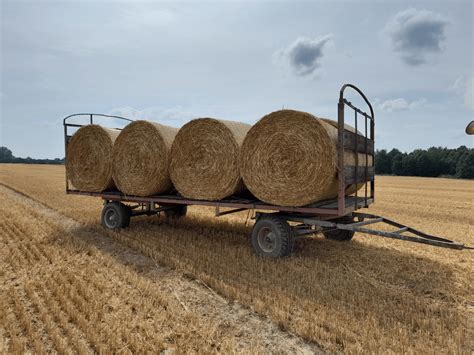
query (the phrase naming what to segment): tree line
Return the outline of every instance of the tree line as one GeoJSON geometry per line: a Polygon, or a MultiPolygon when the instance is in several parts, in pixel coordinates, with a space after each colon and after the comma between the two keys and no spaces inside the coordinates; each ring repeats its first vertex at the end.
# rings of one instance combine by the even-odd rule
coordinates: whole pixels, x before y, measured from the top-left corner
{"type": "Polygon", "coordinates": [[[467,148],[466,146],[460,146],[459,148],[451,149],[439,147],[432,147],[426,150],[418,149],[410,153],[402,153],[397,149],[393,149],[388,152],[384,149],[375,151],[375,174],[381,174],[407,176],[440,177],[452,177],[470,179],[474,178],[474,149],[467,148]]]}
{"type": "MultiPolygon", "coordinates": [[[[437,147],[432,147],[427,150],[417,149],[410,153],[402,153],[397,149],[393,149],[388,152],[384,149],[375,151],[375,173],[385,175],[436,177],[443,176],[470,179],[474,179],[474,149],[467,148],[465,145],[458,148],[452,149],[437,147]]],[[[23,158],[15,157],[9,149],[5,147],[0,147],[0,163],[50,164],[64,164],[64,158],[48,159],[34,159],[29,157],[23,158]]]]}
{"type": "Polygon", "coordinates": [[[57,158],[53,159],[36,159],[29,157],[25,158],[15,157],[10,149],[2,146],[0,149],[0,163],[12,163],[35,164],[64,164],[64,159],[57,158]]]}

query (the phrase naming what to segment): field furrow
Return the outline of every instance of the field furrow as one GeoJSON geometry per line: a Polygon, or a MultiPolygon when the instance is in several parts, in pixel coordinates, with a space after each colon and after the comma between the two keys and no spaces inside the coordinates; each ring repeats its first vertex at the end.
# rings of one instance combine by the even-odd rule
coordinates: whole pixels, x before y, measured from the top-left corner
{"type": "Polygon", "coordinates": [[[317,347],[283,331],[270,322],[235,304],[230,304],[201,283],[181,277],[175,272],[159,265],[155,259],[147,257],[135,248],[130,248],[124,241],[131,237],[110,238],[92,226],[83,225],[10,190],[0,187],[1,238],[2,250],[8,257],[0,259],[1,279],[8,286],[9,293],[1,292],[3,309],[0,327],[1,345],[5,352],[15,351],[73,353],[112,352],[133,353],[165,350],[217,352],[226,351],[261,352],[265,351],[288,352],[310,352],[319,351],[317,347]]]}

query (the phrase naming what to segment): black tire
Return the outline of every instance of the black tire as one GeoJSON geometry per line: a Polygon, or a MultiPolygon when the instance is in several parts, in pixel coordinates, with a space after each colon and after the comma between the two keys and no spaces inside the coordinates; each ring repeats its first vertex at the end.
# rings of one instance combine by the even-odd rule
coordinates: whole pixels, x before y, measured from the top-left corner
{"type": "Polygon", "coordinates": [[[187,205],[175,205],[177,206],[173,206],[173,208],[165,210],[164,212],[166,217],[170,219],[177,219],[186,216],[187,210],[187,205]]]}
{"type": "Polygon", "coordinates": [[[129,207],[117,201],[113,201],[108,203],[104,205],[101,216],[101,220],[102,226],[108,229],[116,229],[127,228],[130,223],[131,212],[129,207]]]}
{"type": "MultiPolygon", "coordinates": [[[[354,235],[354,231],[338,229],[335,229],[327,231],[323,231],[324,236],[328,239],[339,241],[348,241],[352,239],[354,235]]],[[[352,223],[354,221],[352,217],[343,217],[336,220],[332,220],[332,222],[348,224],[348,223],[352,223]]]]}
{"type": "Polygon", "coordinates": [[[260,215],[260,216],[253,227],[251,237],[252,246],[258,255],[278,258],[288,256],[292,253],[294,246],[294,232],[286,220],[277,215],[272,214],[260,215]]]}

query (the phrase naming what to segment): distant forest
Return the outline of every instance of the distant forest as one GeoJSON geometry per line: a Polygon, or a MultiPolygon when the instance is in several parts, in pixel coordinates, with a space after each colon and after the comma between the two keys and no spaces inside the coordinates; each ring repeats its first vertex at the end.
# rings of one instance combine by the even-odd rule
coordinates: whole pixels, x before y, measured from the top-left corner
{"type": "Polygon", "coordinates": [[[376,151],[375,158],[375,173],[380,174],[406,176],[441,177],[451,177],[469,179],[474,178],[474,149],[470,149],[465,146],[461,146],[458,148],[452,149],[437,147],[432,147],[427,150],[417,149],[410,153],[403,153],[396,149],[392,149],[391,151],[381,150],[376,151]]]}
{"type": "MultiPolygon", "coordinates": [[[[387,152],[385,149],[376,151],[375,158],[375,173],[383,175],[415,176],[432,177],[451,177],[467,179],[474,179],[474,149],[467,148],[465,145],[455,149],[451,149],[438,147],[433,147],[426,150],[418,149],[410,153],[403,153],[396,149],[387,152]]],[[[48,159],[19,158],[14,156],[8,148],[4,147],[0,147],[0,163],[48,164],[64,164],[64,158],[48,159]]]]}
{"type": "Polygon", "coordinates": [[[61,158],[51,159],[36,159],[28,157],[24,158],[15,157],[10,149],[2,146],[0,149],[0,163],[12,163],[35,164],[64,164],[64,158],[60,159],[61,158]]]}

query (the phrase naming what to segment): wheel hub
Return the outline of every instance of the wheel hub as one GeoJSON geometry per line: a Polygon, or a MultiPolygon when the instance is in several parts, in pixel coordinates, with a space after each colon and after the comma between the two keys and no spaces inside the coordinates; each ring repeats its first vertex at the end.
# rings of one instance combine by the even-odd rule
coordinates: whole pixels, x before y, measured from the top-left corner
{"type": "Polygon", "coordinates": [[[276,237],[273,231],[269,228],[263,228],[259,231],[258,236],[258,243],[260,247],[264,252],[269,253],[270,253],[274,250],[276,242],[276,237]]]}
{"type": "Polygon", "coordinates": [[[110,210],[106,212],[105,219],[106,223],[109,228],[112,227],[112,228],[115,227],[117,218],[116,214],[114,210],[110,210]]]}

